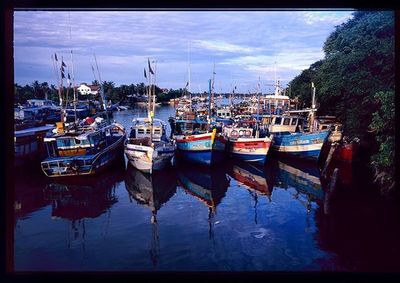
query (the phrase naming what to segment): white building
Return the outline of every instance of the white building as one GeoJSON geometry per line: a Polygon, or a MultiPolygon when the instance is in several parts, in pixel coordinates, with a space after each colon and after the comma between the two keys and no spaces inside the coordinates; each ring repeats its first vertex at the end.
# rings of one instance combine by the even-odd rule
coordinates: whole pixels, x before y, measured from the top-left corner
{"type": "Polygon", "coordinates": [[[100,90],[100,86],[94,85],[88,85],[85,83],[81,83],[81,84],[77,89],[81,95],[90,95],[88,94],[96,95],[98,94],[100,90]]]}

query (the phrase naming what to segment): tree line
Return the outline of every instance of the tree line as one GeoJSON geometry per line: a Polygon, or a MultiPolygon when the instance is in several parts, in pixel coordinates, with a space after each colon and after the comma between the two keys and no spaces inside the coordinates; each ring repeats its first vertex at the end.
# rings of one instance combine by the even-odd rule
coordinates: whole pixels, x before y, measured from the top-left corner
{"type": "Polygon", "coordinates": [[[351,19],[337,27],[326,40],[323,47],[325,55],[323,59],[314,63],[290,82],[291,96],[298,97],[301,104],[311,105],[311,82],[315,83],[317,90],[316,96],[319,104],[318,115],[335,115],[344,124],[344,134],[350,137],[357,137],[361,139],[362,151],[368,153],[372,166],[375,170],[375,181],[381,184],[382,191],[393,191],[395,186],[394,173],[394,116],[395,62],[394,11],[355,11],[351,19]]]}
{"type": "MultiPolygon", "coordinates": [[[[17,84],[14,85],[14,103],[23,105],[30,99],[44,99],[46,98],[58,103],[59,100],[58,89],[54,84],[49,85],[47,82],[40,82],[36,80],[30,84],[24,86],[17,84]]],[[[107,101],[111,101],[113,103],[131,103],[130,95],[137,95],[141,96],[145,95],[147,86],[143,83],[116,86],[113,81],[104,81],[102,85],[104,92],[107,101]]],[[[156,98],[157,102],[167,102],[172,98],[180,97],[187,92],[185,89],[169,89],[165,94],[160,87],[156,86],[155,87],[156,98]]],[[[85,100],[89,97],[86,95],[82,95],[78,92],[76,92],[79,100],[85,100]]],[[[91,85],[100,85],[97,81],[93,81],[91,85]]],[[[69,90],[69,95],[72,102],[72,90],[69,90]]],[[[68,90],[64,87],[64,93],[68,90]]]]}

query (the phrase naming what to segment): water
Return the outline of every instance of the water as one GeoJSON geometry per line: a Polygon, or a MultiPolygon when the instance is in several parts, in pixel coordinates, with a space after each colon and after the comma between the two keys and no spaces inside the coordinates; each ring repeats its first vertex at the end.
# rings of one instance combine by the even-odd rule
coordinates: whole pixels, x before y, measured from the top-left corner
{"type": "MultiPolygon", "coordinates": [[[[399,208],[376,196],[374,192],[358,181],[356,174],[342,174],[342,187],[331,206],[329,215],[324,212],[325,184],[320,181],[317,168],[311,165],[292,161],[269,158],[266,167],[256,167],[232,161],[209,169],[178,163],[176,168],[169,168],[151,177],[144,175],[123,161],[99,176],[70,180],[46,179],[37,167],[22,177],[16,175],[15,194],[14,248],[14,267],[16,271],[399,271],[399,208]]],[[[114,113],[114,119],[128,127],[132,118],[146,113],[145,107],[114,113]]],[[[156,109],[156,116],[166,121],[175,110],[169,106],[163,106],[156,109]]]]}

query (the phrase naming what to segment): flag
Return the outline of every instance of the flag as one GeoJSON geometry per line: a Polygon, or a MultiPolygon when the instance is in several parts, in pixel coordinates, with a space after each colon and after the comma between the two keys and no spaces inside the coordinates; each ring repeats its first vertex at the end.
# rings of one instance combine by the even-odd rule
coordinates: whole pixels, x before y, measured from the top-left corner
{"type": "Polygon", "coordinates": [[[62,69],[61,76],[63,80],[65,77],[63,70],[62,69]]]}
{"type": "Polygon", "coordinates": [[[149,72],[154,75],[154,73],[151,67],[149,59],[148,58],[148,62],[149,72]]]}
{"type": "Polygon", "coordinates": [[[187,82],[185,88],[187,88],[189,84],[189,82],[187,82]]]}
{"type": "Polygon", "coordinates": [[[71,81],[69,80],[71,80],[69,72],[67,78],[67,82],[70,86],[71,85],[71,81]]]}
{"type": "Polygon", "coordinates": [[[147,80],[147,76],[145,68],[144,69],[144,76],[147,80]]]}
{"type": "Polygon", "coordinates": [[[66,65],[62,60],[62,67],[66,67],[66,65]]]}
{"type": "Polygon", "coordinates": [[[54,54],[55,56],[55,60],[58,61],[58,59],[56,53],[54,54]]]}

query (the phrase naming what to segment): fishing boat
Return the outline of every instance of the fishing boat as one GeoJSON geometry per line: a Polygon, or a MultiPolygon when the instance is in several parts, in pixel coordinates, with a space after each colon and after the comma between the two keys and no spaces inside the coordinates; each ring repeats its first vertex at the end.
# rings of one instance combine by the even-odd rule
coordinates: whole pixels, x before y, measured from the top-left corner
{"type": "Polygon", "coordinates": [[[125,142],[125,147],[124,152],[130,163],[139,170],[151,174],[155,170],[161,170],[170,163],[175,151],[175,144],[166,137],[166,125],[161,119],[154,119],[155,103],[155,85],[151,83],[151,74],[155,75],[150,66],[150,61],[148,61],[149,65],[149,82],[148,91],[149,95],[148,110],[148,118],[139,118],[133,119],[129,137],[125,142]]]}
{"type": "Polygon", "coordinates": [[[136,118],[132,122],[131,131],[129,137],[125,142],[125,154],[131,164],[139,170],[151,174],[155,170],[161,170],[171,163],[171,160],[175,152],[175,146],[172,141],[168,141],[166,134],[166,125],[161,119],[136,118]]]}
{"type": "Polygon", "coordinates": [[[28,128],[21,129],[14,131],[14,147],[15,153],[14,166],[20,166],[31,163],[36,161],[39,163],[40,160],[45,157],[46,151],[45,153],[44,138],[49,130],[55,129],[53,125],[39,125],[41,126],[26,127],[28,128]]]}
{"type": "Polygon", "coordinates": [[[224,139],[227,144],[227,151],[230,156],[244,161],[251,162],[258,162],[264,165],[271,143],[271,139],[268,137],[264,137],[260,138],[257,129],[250,127],[243,122],[240,122],[232,126],[227,126],[223,127],[222,134],[224,139]]]}
{"type": "MultiPolygon", "coordinates": [[[[265,163],[267,154],[271,144],[271,140],[268,136],[260,137],[259,126],[259,122],[253,119],[244,120],[243,118],[231,126],[229,125],[225,125],[222,130],[222,135],[227,144],[227,151],[230,156],[244,161],[253,162],[265,163]]],[[[259,99],[259,95],[257,95],[257,115],[260,110],[259,99]]]]}
{"type": "Polygon", "coordinates": [[[198,119],[192,120],[179,120],[175,121],[175,132],[174,137],[177,147],[177,155],[178,157],[191,162],[204,165],[211,165],[222,161],[225,156],[225,140],[217,133],[215,128],[211,130],[209,123],[198,119]]]}
{"type": "Polygon", "coordinates": [[[207,166],[221,162],[225,156],[225,151],[226,143],[220,133],[217,133],[217,129],[211,126],[211,108],[213,92],[212,82],[214,79],[209,81],[209,94],[211,97],[209,100],[208,116],[204,119],[197,117],[193,111],[187,111],[177,119],[171,121],[174,134],[173,134],[177,147],[177,156],[187,161],[207,166]]]}
{"type": "Polygon", "coordinates": [[[88,118],[77,125],[75,123],[63,126],[59,122],[56,130],[43,139],[47,150],[48,156],[41,164],[43,172],[49,177],[88,175],[94,174],[110,164],[119,157],[122,152],[124,142],[126,134],[123,126],[115,122],[111,123],[99,117],[95,118],[88,118]]]}
{"type": "MultiPolygon", "coordinates": [[[[63,101],[67,101],[68,89],[66,95],[63,95],[62,79],[59,90],[61,113],[61,121],[56,123],[57,127],[44,138],[44,142],[47,150],[47,158],[41,162],[41,167],[46,176],[52,177],[90,175],[95,174],[107,166],[111,165],[113,161],[117,160],[122,157],[123,146],[126,135],[124,127],[120,124],[115,122],[111,122],[105,112],[106,118],[98,117],[88,117],[83,120],[78,120],[76,117],[74,122],[66,123],[66,110],[63,101]]],[[[101,95],[103,110],[106,111],[105,101],[103,89],[101,86],[101,95]]],[[[64,72],[65,63],[63,61],[60,68],[63,78],[65,77],[64,72]]],[[[74,94],[74,109],[76,105],[76,97],[74,94]]]]}
{"type": "Polygon", "coordinates": [[[270,114],[268,128],[269,135],[273,138],[273,142],[271,146],[271,150],[283,155],[315,161],[318,161],[322,147],[327,140],[331,130],[327,129],[319,130],[317,126],[318,121],[315,118],[315,113],[317,110],[315,106],[315,86],[312,84],[313,93],[312,98],[312,108],[300,110],[291,110],[286,112],[281,115],[274,115],[270,114]],[[308,112],[308,117],[306,118],[295,114],[303,114],[308,112]]]}

